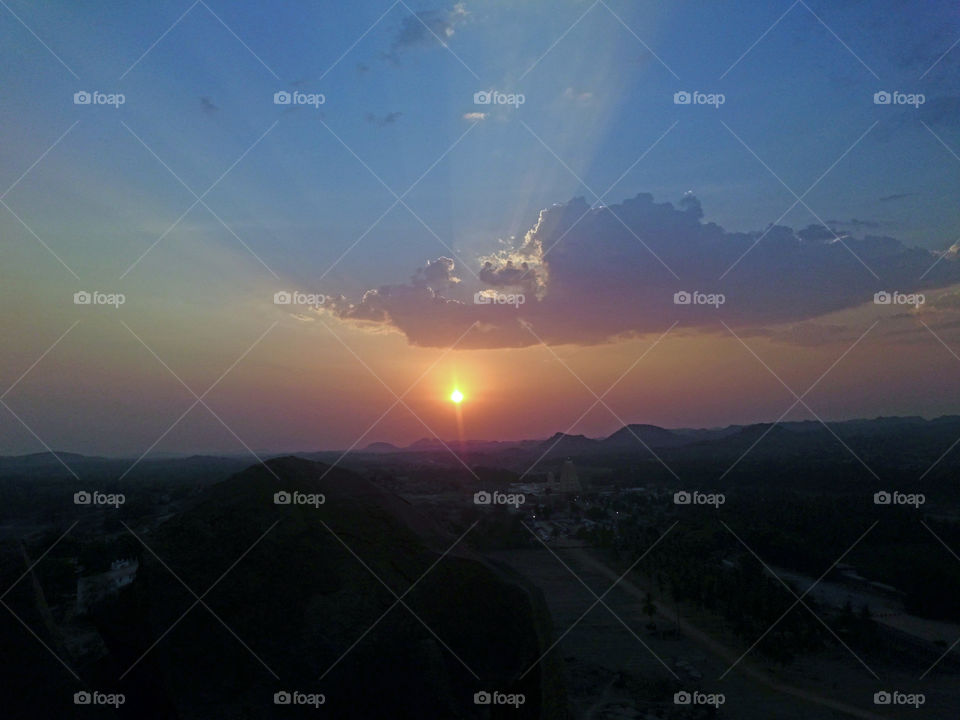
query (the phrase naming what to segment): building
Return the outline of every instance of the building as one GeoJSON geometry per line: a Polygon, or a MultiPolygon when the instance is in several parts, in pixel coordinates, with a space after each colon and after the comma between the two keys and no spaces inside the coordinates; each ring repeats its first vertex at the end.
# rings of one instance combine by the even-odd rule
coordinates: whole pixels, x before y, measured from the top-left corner
{"type": "Polygon", "coordinates": [[[96,575],[77,578],[77,614],[85,614],[91,606],[105,598],[116,593],[123,587],[132,583],[135,578],[139,565],[138,559],[123,559],[112,561],[110,570],[96,575]]]}
{"type": "Polygon", "coordinates": [[[583,491],[578,478],[577,472],[572,460],[566,459],[560,469],[559,479],[556,479],[553,473],[549,472],[547,478],[547,489],[551,494],[565,496],[578,494],[583,491]]]}

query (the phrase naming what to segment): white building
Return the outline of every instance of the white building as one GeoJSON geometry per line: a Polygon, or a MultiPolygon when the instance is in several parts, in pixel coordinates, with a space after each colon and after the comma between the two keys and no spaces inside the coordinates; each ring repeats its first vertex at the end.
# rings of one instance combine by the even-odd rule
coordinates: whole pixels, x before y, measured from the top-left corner
{"type": "Polygon", "coordinates": [[[135,559],[121,559],[111,562],[111,570],[95,575],[77,578],[77,613],[82,614],[87,612],[92,605],[108,596],[116,593],[123,587],[132,583],[139,567],[139,561],[135,559]]]}

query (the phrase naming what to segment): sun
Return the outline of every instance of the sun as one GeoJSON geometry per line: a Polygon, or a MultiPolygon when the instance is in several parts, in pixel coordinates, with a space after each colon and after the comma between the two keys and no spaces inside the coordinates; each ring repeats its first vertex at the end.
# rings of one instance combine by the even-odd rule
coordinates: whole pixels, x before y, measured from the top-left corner
{"type": "Polygon", "coordinates": [[[455,404],[459,404],[463,401],[464,397],[463,393],[458,389],[454,389],[450,396],[450,400],[455,404]]]}

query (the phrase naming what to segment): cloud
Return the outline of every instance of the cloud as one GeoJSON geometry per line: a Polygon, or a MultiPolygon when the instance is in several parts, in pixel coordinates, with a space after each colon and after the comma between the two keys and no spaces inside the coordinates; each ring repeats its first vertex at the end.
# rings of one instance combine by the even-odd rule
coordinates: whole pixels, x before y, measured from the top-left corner
{"type": "Polygon", "coordinates": [[[468,14],[463,3],[458,3],[448,10],[431,9],[405,14],[400,26],[391,43],[390,51],[385,55],[389,58],[397,62],[401,53],[414,48],[445,45],[455,33],[456,29],[466,21],[468,14]]]}
{"type": "MultiPolygon", "coordinates": [[[[474,324],[478,325],[457,347],[520,347],[539,343],[593,345],[639,334],[662,332],[676,322],[691,328],[724,330],[722,323],[739,328],[761,328],[806,322],[826,314],[867,304],[878,290],[918,291],[960,283],[960,265],[954,252],[939,253],[907,247],[893,237],[840,235],[814,226],[798,231],[779,225],[748,233],[730,232],[704,219],[700,200],[688,193],[677,205],[655,202],[650,194],[641,194],[618,205],[592,208],[581,198],[543,210],[535,226],[513,246],[481,259],[477,282],[461,282],[452,258],[438,258],[417,271],[409,282],[370,290],[356,304],[343,300],[327,309],[343,319],[383,325],[404,333],[413,345],[448,347],[474,324]],[[523,304],[475,304],[473,294],[488,288],[526,295],[523,304]],[[675,304],[674,295],[680,291],[725,295],[724,304],[675,304]]],[[[802,327],[793,331],[793,341],[812,344],[835,332],[802,327]]]]}
{"type": "MultiPolygon", "coordinates": [[[[459,284],[460,278],[454,274],[455,263],[451,258],[441,257],[431,261],[416,271],[408,284],[390,285],[367,291],[358,303],[351,303],[342,296],[330,300],[320,312],[329,312],[342,319],[369,326],[386,325],[398,328],[411,327],[423,323],[429,324],[434,317],[437,327],[452,328],[460,322],[456,316],[457,308],[463,304],[442,298],[438,292],[459,284]]],[[[442,343],[424,338],[424,342],[416,342],[416,344],[435,345],[442,343]]]]}
{"type": "Polygon", "coordinates": [[[939,294],[933,294],[927,301],[925,305],[925,310],[941,310],[960,311],[960,291],[955,291],[939,294]]]}
{"type": "Polygon", "coordinates": [[[862,332],[859,328],[855,331],[844,325],[826,323],[802,322],[787,327],[779,332],[771,333],[768,337],[775,342],[810,347],[829,345],[841,341],[848,344],[854,341],[858,334],[862,332]]]}
{"type": "Polygon", "coordinates": [[[427,262],[426,266],[418,269],[411,279],[411,284],[417,287],[430,287],[436,289],[441,289],[456,284],[462,280],[454,274],[455,263],[453,259],[446,257],[440,257],[435,260],[427,262]]]}
{"type": "Polygon", "coordinates": [[[481,281],[494,288],[513,287],[522,287],[529,290],[536,290],[538,275],[533,270],[529,262],[521,259],[515,260],[508,257],[498,268],[491,260],[485,262],[478,276],[481,281]]]}
{"type": "MultiPolygon", "coordinates": [[[[856,218],[852,218],[848,220],[827,220],[826,224],[832,228],[843,227],[867,229],[878,229],[883,223],[878,221],[862,220],[856,218]]],[[[813,227],[823,227],[821,226],[810,226],[813,227]]]]}
{"type": "Polygon", "coordinates": [[[567,87],[563,93],[563,99],[583,105],[589,104],[593,98],[593,92],[576,90],[572,87],[567,87]]]}
{"type": "Polygon", "coordinates": [[[379,127],[382,127],[393,124],[402,116],[401,112],[397,111],[388,113],[382,116],[378,116],[372,113],[368,113],[366,117],[366,121],[379,127]]]}
{"type": "Polygon", "coordinates": [[[906,193],[897,193],[881,197],[879,200],[882,203],[890,202],[916,196],[917,193],[908,192],[906,193]]]}

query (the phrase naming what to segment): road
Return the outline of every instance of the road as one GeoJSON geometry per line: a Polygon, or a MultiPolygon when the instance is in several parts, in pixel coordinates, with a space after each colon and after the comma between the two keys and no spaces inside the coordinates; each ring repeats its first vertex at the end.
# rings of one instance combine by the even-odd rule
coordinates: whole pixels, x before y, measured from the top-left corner
{"type": "MultiPolygon", "coordinates": [[[[854,717],[866,720],[888,720],[884,716],[817,694],[805,689],[779,682],[763,671],[743,660],[737,664],[737,670],[757,682],[774,691],[854,717]]],[[[679,623],[680,631],[689,638],[720,658],[729,665],[733,665],[740,656],[740,653],[722,644],[698,627],[681,617],[679,623]]],[[[564,555],[575,559],[584,566],[603,575],[612,581],[616,581],[619,575],[601,562],[589,550],[579,548],[565,550],[564,555]]],[[[616,586],[643,602],[646,596],[646,591],[627,578],[623,578],[616,586]]],[[[654,604],[661,615],[672,623],[678,622],[676,616],[670,607],[655,600],[654,604]]]]}

